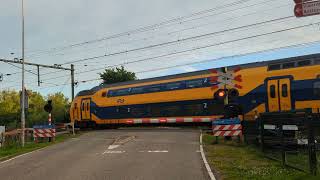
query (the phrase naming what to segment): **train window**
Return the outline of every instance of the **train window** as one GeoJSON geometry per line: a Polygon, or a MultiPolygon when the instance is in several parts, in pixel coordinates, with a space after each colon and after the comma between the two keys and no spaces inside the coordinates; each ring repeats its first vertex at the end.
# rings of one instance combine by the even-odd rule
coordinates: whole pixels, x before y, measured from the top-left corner
{"type": "Polygon", "coordinates": [[[276,85],[271,85],[270,88],[270,94],[271,98],[275,98],[276,97],[275,86],[276,85]]]}
{"type": "Polygon", "coordinates": [[[195,80],[192,80],[186,81],[186,88],[191,88],[202,87],[203,83],[203,79],[199,79],[195,80]]]}
{"type": "Polygon", "coordinates": [[[282,97],[287,97],[288,95],[288,85],[286,84],[282,84],[282,97]]]}
{"type": "Polygon", "coordinates": [[[320,97],[320,81],[316,81],[318,82],[315,82],[313,86],[315,87],[313,87],[314,91],[314,95],[318,97],[320,97]]]}
{"type": "Polygon", "coordinates": [[[161,86],[159,85],[152,85],[154,86],[150,86],[145,88],[147,92],[150,92],[148,93],[153,92],[157,92],[161,90],[161,86]]]}
{"type": "Polygon", "coordinates": [[[83,112],[85,108],[85,104],[83,103],[82,103],[82,110],[83,112]]]}
{"type": "Polygon", "coordinates": [[[179,89],[181,85],[181,83],[179,82],[175,82],[177,83],[172,83],[166,84],[166,90],[170,90],[179,89]]]}
{"type": "Polygon", "coordinates": [[[87,111],[89,111],[89,103],[87,103],[87,111]]]}
{"type": "Polygon", "coordinates": [[[144,87],[136,87],[131,89],[131,94],[140,94],[144,92],[144,87]]]}
{"type": "Polygon", "coordinates": [[[283,65],[283,69],[291,68],[295,67],[295,63],[293,62],[289,62],[291,63],[284,63],[283,65]]]}
{"type": "Polygon", "coordinates": [[[274,70],[280,70],[281,69],[281,65],[279,64],[271,64],[273,65],[269,65],[268,69],[269,71],[274,70]]]}
{"type": "Polygon", "coordinates": [[[297,64],[299,67],[302,66],[306,66],[311,64],[311,61],[309,60],[305,60],[297,62],[297,64]]]}
{"type": "Polygon", "coordinates": [[[107,94],[108,98],[109,97],[115,96],[114,95],[113,96],[114,92],[113,90],[109,90],[107,94]]]}
{"type": "Polygon", "coordinates": [[[116,90],[113,92],[113,96],[121,96],[128,95],[129,94],[129,90],[127,87],[126,89],[122,89],[116,90]]]}
{"type": "Polygon", "coordinates": [[[107,93],[108,92],[102,92],[102,97],[106,97],[107,93]]]}

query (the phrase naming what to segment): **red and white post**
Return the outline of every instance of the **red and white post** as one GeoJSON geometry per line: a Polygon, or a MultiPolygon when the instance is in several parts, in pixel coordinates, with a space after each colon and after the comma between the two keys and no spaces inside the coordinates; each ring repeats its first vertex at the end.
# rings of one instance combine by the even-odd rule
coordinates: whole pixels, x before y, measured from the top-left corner
{"type": "Polygon", "coordinates": [[[48,118],[48,124],[51,125],[52,124],[52,120],[51,113],[49,113],[48,118]]]}

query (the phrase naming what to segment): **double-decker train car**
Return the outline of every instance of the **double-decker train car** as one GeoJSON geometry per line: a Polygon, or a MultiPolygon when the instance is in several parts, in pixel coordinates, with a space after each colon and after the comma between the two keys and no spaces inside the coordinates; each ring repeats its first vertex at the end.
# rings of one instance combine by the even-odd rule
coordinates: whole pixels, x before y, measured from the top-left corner
{"type": "MultiPolygon", "coordinates": [[[[218,75],[211,73],[215,71],[219,72],[220,68],[213,70],[206,70],[154,78],[131,81],[107,85],[101,85],[88,90],[79,92],[72,103],[70,111],[71,120],[77,124],[82,125],[97,125],[139,123],[172,123],[195,122],[209,122],[220,117],[225,114],[225,107],[224,102],[214,96],[222,89],[212,87],[220,86],[218,81],[212,81],[212,77],[218,75]]],[[[242,69],[234,73],[233,77],[241,75],[241,81],[238,89],[227,85],[227,89],[233,89],[234,95],[229,97],[230,102],[240,107],[239,112],[247,120],[254,120],[260,113],[265,112],[287,111],[310,108],[315,113],[319,113],[320,109],[320,54],[313,54],[304,56],[268,61],[238,65],[227,67],[228,72],[240,67],[242,69]]]]}

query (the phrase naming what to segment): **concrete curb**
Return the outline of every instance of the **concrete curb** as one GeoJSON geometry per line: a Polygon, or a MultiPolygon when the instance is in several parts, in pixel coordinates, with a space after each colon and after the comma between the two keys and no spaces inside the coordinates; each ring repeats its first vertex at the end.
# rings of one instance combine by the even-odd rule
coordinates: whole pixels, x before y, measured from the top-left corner
{"type": "Polygon", "coordinates": [[[208,163],[206,158],[205,155],[203,148],[202,141],[202,131],[199,133],[201,133],[200,136],[200,151],[202,159],[205,165],[207,171],[211,180],[216,180],[216,179],[211,169],[209,164],[208,163]]]}

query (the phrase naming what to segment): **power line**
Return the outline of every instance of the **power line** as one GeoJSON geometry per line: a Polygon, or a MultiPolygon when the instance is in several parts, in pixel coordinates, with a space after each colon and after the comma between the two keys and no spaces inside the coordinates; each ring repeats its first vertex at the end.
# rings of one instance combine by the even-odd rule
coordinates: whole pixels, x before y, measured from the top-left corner
{"type": "Polygon", "coordinates": [[[164,21],[151,25],[146,26],[120,33],[108,36],[103,37],[98,39],[91,40],[73,44],[67,45],[67,46],[52,48],[48,50],[39,50],[40,52],[44,52],[62,50],[81,46],[89,44],[98,42],[112,39],[130,35],[144,32],[148,31],[153,30],[158,27],[171,23],[196,16],[197,16],[208,13],[223,9],[224,8],[229,8],[238,5],[248,2],[253,0],[242,0],[227,4],[217,7],[205,10],[191,14],[192,15],[184,16],[164,21]]]}
{"type": "MultiPolygon", "coordinates": [[[[141,62],[153,59],[155,59],[168,56],[179,54],[196,50],[220,45],[234,42],[244,40],[258,37],[272,34],[286,31],[293,30],[309,26],[319,23],[319,22],[315,23],[312,23],[305,25],[295,27],[271,32],[247,37],[233,40],[229,41],[222,42],[204,46],[199,47],[172,53],[146,58],[133,61],[130,61],[125,63],[121,63],[114,65],[101,68],[97,68],[79,72],[78,72],[74,74],[79,74],[83,73],[90,72],[97,70],[113,67],[117,67],[116,66],[129,64],[141,62]]],[[[60,78],[66,76],[58,76],[53,78],[43,79],[44,80],[51,80],[60,78]]]]}
{"type": "MultiPolygon", "coordinates": [[[[286,46],[275,48],[264,50],[254,52],[238,54],[239,55],[225,56],[213,59],[199,61],[195,62],[187,63],[171,66],[164,67],[151,69],[142,71],[135,72],[136,74],[143,73],[152,72],[161,70],[165,70],[174,68],[186,66],[190,65],[201,64],[215,61],[224,60],[222,59],[236,58],[238,57],[250,55],[258,53],[263,53],[282,49],[291,48],[303,46],[308,46],[312,44],[319,43],[320,41],[320,40],[315,41],[306,43],[303,43],[295,45],[286,46]]],[[[80,81],[77,82],[79,83],[84,83],[101,80],[103,79],[99,78],[95,78],[97,79],[92,79],[80,81]]]]}
{"type": "MultiPolygon", "coordinates": [[[[294,45],[284,46],[276,48],[266,49],[264,50],[247,53],[245,53],[229,56],[225,56],[213,59],[209,59],[200,61],[187,63],[171,66],[164,67],[141,71],[135,72],[136,74],[140,73],[144,73],[156,71],[169,69],[191,65],[207,63],[209,62],[222,60],[224,59],[235,58],[243,56],[252,55],[258,53],[262,53],[279,50],[284,49],[308,46],[319,43],[320,41],[320,40],[315,40],[315,41],[304,43],[296,44],[294,45]]],[[[37,89],[41,89],[53,87],[69,85],[66,83],[64,84],[59,84],[51,86],[43,87],[36,87],[37,89]]],[[[92,79],[80,81],[76,81],[79,83],[85,83],[94,81],[101,80],[101,78],[95,78],[97,79],[92,79]]],[[[2,88],[4,89],[8,89],[9,88],[16,87],[19,85],[14,85],[12,86],[2,88]]]]}
{"type": "MultiPolygon", "coordinates": [[[[305,25],[298,26],[271,32],[255,35],[237,39],[221,42],[207,45],[189,49],[175,52],[164,54],[156,56],[150,57],[145,58],[127,62],[123,63],[119,63],[117,64],[104,67],[100,68],[96,68],[83,71],[77,72],[74,74],[78,74],[90,72],[107,68],[117,67],[118,66],[130,64],[143,62],[146,61],[160,58],[170,56],[184,53],[194,51],[211,47],[218,46],[235,42],[251,39],[255,38],[269,35],[278,33],[283,32],[299,29],[311,26],[315,24],[317,24],[320,22],[315,22],[317,23],[312,23],[305,25]]],[[[52,78],[46,79],[43,80],[51,80],[61,78],[66,76],[58,76],[52,78]]]]}
{"type": "MultiPolygon", "coordinates": [[[[229,18],[226,20],[222,20],[216,21],[209,23],[203,24],[198,26],[194,26],[192,27],[179,30],[172,31],[161,35],[160,33],[160,37],[161,36],[173,34],[201,27],[205,26],[218,22],[224,22],[233,20],[238,19],[238,18],[263,12],[277,9],[278,8],[284,7],[289,5],[290,3],[283,5],[270,8],[270,9],[265,9],[262,11],[255,11],[255,12],[242,15],[235,17],[229,18]]],[[[117,43],[111,44],[112,46],[116,46],[126,44],[126,45],[130,44],[134,42],[138,42],[144,40],[150,39],[155,37],[155,35],[153,35],[151,36],[142,38],[128,41],[117,43]]],[[[91,50],[96,49],[106,48],[105,44],[104,46],[100,46],[100,47],[83,50],[79,50],[75,52],[63,53],[59,53],[53,54],[50,56],[62,56],[68,54],[72,54],[78,52],[82,52],[91,50]]],[[[269,1],[265,2],[264,0],[263,2],[257,3],[252,5],[239,8],[232,10],[233,11],[239,10],[245,8],[263,4],[270,3],[269,1]]],[[[44,53],[37,56],[30,56],[37,59],[43,55],[50,54],[50,52],[46,53],[44,53]]],[[[208,17],[216,15],[223,14],[221,13],[217,14],[214,14],[206,16],[204,17],[208,17]]],[[[192,19],[190,20],[194,20],[196,19],[192,19]]],[[[184,21],[182,22],[186,22],[188,21],[184,21]]],[[[225,13],[227,12],[222,12],[225,13]]],[[[159,36],[158,34],[157,37],[159,36]]]]}
{"type": "MultiPolygon", "coordinates": [[[[148,60],[157,59],[163,57],[171,56],[172,55],[179,54],[183,53],[211,47],[218,46],[225,44],[251,39],[264,36],[282,32],[284,32],[299,29],[306,27],[312,26],[313,25],[319,23],[319,22],[315,23],[312,23],[305,25],[298,26],[280,30],[270,32],[256,35],[251,36],[227,41],[211,44],[194,48],[180,51],[170,53],[156,56],[151,57],[128,62],[124,63],[120,63],[115,65],[109,66],[107,67],[116,67],[116,66],[129,64],[146,61],[148,60]]],[[[97,68],[85,71],[75,73],[77,74],[81,73],[90,72],[97,70],[104,69],[105,67],[103,68],[97,68]]]]}
{"type": "Polygon", "coordinates": [[[113,56],[122,54],[127,53],[143,50],[152,48],[159,47],[172,44],[179,43],[190,40],[195,39],[203,38],[203,37],[215,35],[232,31],[240,29],[247,28],[251,27],[268,23],[272,22],[279,21],[287,19],[294,17],[295,16],[285,16],[287,17],[283,17],[266,21],[256,23],[242,26],[237,27],[223,30],[205,34],[194,36],[167,42],[162,43],[158,44],[155,44],[143,47],[122,51],[117,52],[103,55],[92,57],[82,59],[78,60],[70,61],[63,63],[63,65],[68,64],[81,62],[90,60],[95,59],[97,59],[105,57],[113,56]]]}

